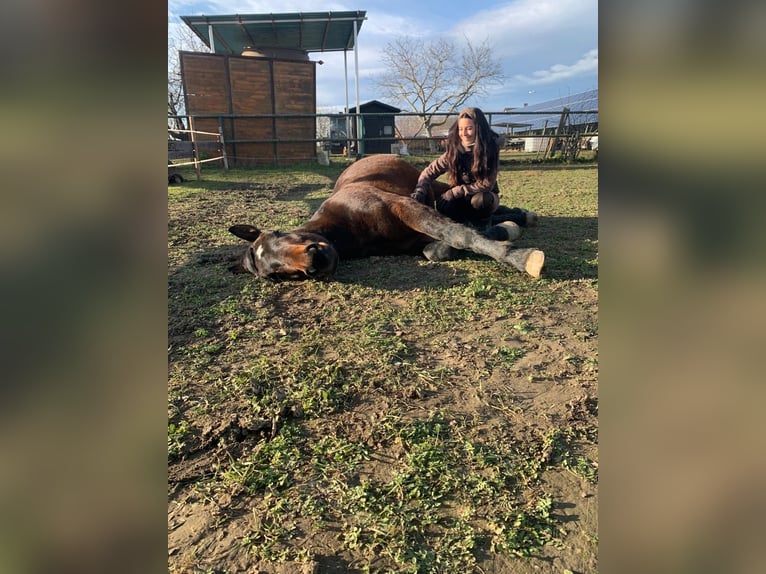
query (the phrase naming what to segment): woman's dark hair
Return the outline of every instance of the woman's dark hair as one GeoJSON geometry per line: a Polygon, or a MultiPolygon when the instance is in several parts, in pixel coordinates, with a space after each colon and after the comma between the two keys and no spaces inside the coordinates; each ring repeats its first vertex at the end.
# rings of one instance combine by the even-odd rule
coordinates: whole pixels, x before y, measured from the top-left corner
{"type": "Polygon", "coordinates": [[[499,162],[499,147],[497,141],[497,135],[490,127],[485,115],[480,108],[470,107],[460,111],[457,119],[448,131],[446,151],[449,167],[449,178],[452,186],[458,185],[458,156],[460,152],[460,139],[458,129],[458,123],[461,118],[468,118],[474,121],[476,136],[476,141],[472,147],[473,159],[471,170],[477,180],[485,179],[490,172],[497,169],[499,162]]]}

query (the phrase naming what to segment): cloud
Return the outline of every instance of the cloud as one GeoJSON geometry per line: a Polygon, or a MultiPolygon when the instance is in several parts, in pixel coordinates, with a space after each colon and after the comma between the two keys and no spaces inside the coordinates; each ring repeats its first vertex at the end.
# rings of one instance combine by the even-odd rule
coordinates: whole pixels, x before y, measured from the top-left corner
{"type": "Polygon", "coordinates": [[[548,84],[571,78],[598,74],[598,49],[593,49],[586,53],[585,55],[572,65],[555,64],[544,70],[534,71],[531,76],[519,74],[514,76],[515,81],[528,85],[533,85],[548,84]]]}
{"type": "Polygon", "coordinates": [[[503,58],[516,57],[525,54],[538,54],[541,50],[549,53],[561,46],[569,46],[592,42],[592,38],[597,35],[598,21],[598,0],[517,0],[503,4],[491,9],[480,11],[456,25],[452,31],[452,35],[469,38],[477,43],[487,39],[494,48],[496,55],[503,58]]]}
{"type": "MultiPolygon", "coordinates": [[[[590,49],[598,42],[598,0],[516,0],[493,2],[494,6],[477,11],[469,10],[447,17],[447,0],[440,15],[432,14],[425,4],[413,3],[404,7],[400,0],[393,0],[385,3],[373,3],[361,28],[358,55],[361,101],[381,98],[375,87],[375,78],[385,72],[381,60],[381,52],[394,36],[410,36],[429,41],[441,36],[462,47],[467,37],[475,46],[487,40],[494,57],[500,61],[507,80],[503,86],[491,86],[481,105],[503,107],[513,103],[531,87],[537,87],[538,97],[543,97],[543,93],[555,91],[557,82],[565,83],[567,88],[578,89],[584,82],[591,86],[591,78],[597,81],[598,51],[590,49]],[[580,55],[584,55],[575,63],[560,63],[574,60],[580,55]]],[[[187,0],[168,0],[169,24],[177,14],[233,14],[319,11],[314,0],[287,0],[276,9],[273,1],[249,0],[205,0],[198,2],[187,0]]],[[[345,100],[343,52],[311,53],[312,60],[323,60],[325,65],[317,67],[317,106],[342,104],[345,100]]],[[[349,51],[347,56],[350,105],[355,105],[355,72],[354,51],[349,51]]],[[[336,0],[321,5],[321,11],[347,11],[359,8],[336,0]]]]}
{"type": "Polygon", "coordinates": [[[412,16],[402,16],[398,14],[383,12],[377,9],[367,11],[367,21],[364,22],[362,29],[364,34],[364,38],[360,35],[360,44],[365,40],[369,39],[373,43],[383,45],[391,41],[394,36],[409,36],[418,37],[429,36],[433,33],[427,29],[427,23],[423,22],[412,16]]]}

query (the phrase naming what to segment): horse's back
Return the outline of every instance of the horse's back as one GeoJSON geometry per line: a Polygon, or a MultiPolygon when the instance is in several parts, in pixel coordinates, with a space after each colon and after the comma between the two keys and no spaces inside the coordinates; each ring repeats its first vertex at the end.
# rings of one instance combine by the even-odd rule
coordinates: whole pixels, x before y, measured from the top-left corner
{"type": "Polygon", "coordinates": [[[339,177],[334,188],[335,193],[352,184],[362,184],[381,191],[398,195],[410,195],[416,186],[420,171],[407,162],[394,155],[384,154],[379,154],[365,157],[351,164],[339,177]]]}

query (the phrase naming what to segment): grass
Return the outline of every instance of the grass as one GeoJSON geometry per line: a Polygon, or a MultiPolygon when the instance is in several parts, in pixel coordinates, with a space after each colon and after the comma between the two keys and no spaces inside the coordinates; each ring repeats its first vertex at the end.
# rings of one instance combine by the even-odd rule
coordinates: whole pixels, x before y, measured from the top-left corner
{"type": "Polygon", "coordinates": [[[231,488],[233,483],[245,488],[248,494],[260,495],[267,507],[242,539],[261,558],[300,559],[300,549],[290,545],[299,516],[312,519],[312,529],[320,530],[332,524],[346,550],[358,551],[369,564],[385,562],[397,572],[471,571],[477,564],[474,549],[484,544],[493,552],[506,552],[519,557],[529,556],[547,545],[557,546],[563,533],[554,516],[551,496],[543,492],[530,493],[527,487],[551,463],[544,447],[545,437],[540,437],[536,452],[530,457],[528,441],[520,451],[512,441],[480,440],[472,436],[471,423],[443,410],[420,420],[406,420],[402,414],[389,414],[372,434],[372,444],[393,446],[402,453],[385,471],[365,472],[365,465],[373,455],[373,448],[341,436],[325,436],[313,442],[292,425],[244,460],[233,461],[219,476],[221,489],[231,488]]]}
{"type": "Polygon", "coordinates": [[[536,209],[542,225],[527,231],[519,245],[541,247],[547,254],[545,276],[537,282],[485,258],[470,256],[438,265],[417,257],[382,257],[341,263],[334,282],[269,283],[228,272],[227,265],[243,245],[225,231],[233,223],[251,223],[266,229],[287,229],[305,220],[328,194],[343,165],[243,170],[203,169],[203,180],[169,188],[169,316],[168,449],[171,503],[208,506],[217,519],[191,543],[183,542],[169,559],[169,571],[227,571],[232,557],[262,564],[314,563],[333,571],[422,573],[486,571],[488,563],[505,564],[509,572],[524,561],[550,571],[596,571],[596,524],[571,525],[562,509],[581,503],[580,492],[597,485],[597,173],[593,165],[539,165],[504,160],[499,180],[503,203],[536,209]],[[222,526],[236,534],[234,545],[213,553],[222,526]]]}

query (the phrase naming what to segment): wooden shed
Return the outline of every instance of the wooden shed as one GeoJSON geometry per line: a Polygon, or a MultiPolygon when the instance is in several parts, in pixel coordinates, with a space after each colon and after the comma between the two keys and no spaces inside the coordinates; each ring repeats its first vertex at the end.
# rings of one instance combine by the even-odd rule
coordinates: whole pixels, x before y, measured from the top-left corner
{"type": "MultiPolygon", "coordinates": [[[[400,109],[378,101],[374,100],[359,105],[359,112],[362,116],[361,153],[364,155],[380,153],[391,153],[391,145],[397,142],[395,123],[395,114],[400,113],[400,109]]],[[[352,138],[356,138],[355,123],[351,123],[352,138]]],[[[349,109],[350,114],[357,114],[357,107],[349,109]]]]}
{"type": "MultiPolygon", "coordinates": [[[[277,60],[269,58],[181,52],[181,67],[188,115],[244,114],[257,115],[315,113],[315,63],[306,61],[277,60]]],[[[230,164],[237,165],[271,164],[303,161],[315,157],[315,145],[313,141],[293,141],[289,140],[313,138],[315,131],[314,117],[283,118],[273,117],[223,118],[222,125],[230,164]],[[267,140],[261,143],[252,140],[267,140]]],[[[219,132],[219,118],[197,118],[194,130],[219,132]]]]}
{"type": "Polygon", "coordinates": [[[234,165],[285,164],[314,160],[316,156],[316,62],[309,59],[309,52],[356,50],[358,32],[367,13],[363,11],[213,16],[181,16],[182,20],[211,48],[211,53],[183,52],[179,53],[187,116],[198,116],[194,121],[194,130],[217,132],[222,127],[229,163],[234,165]]]}

